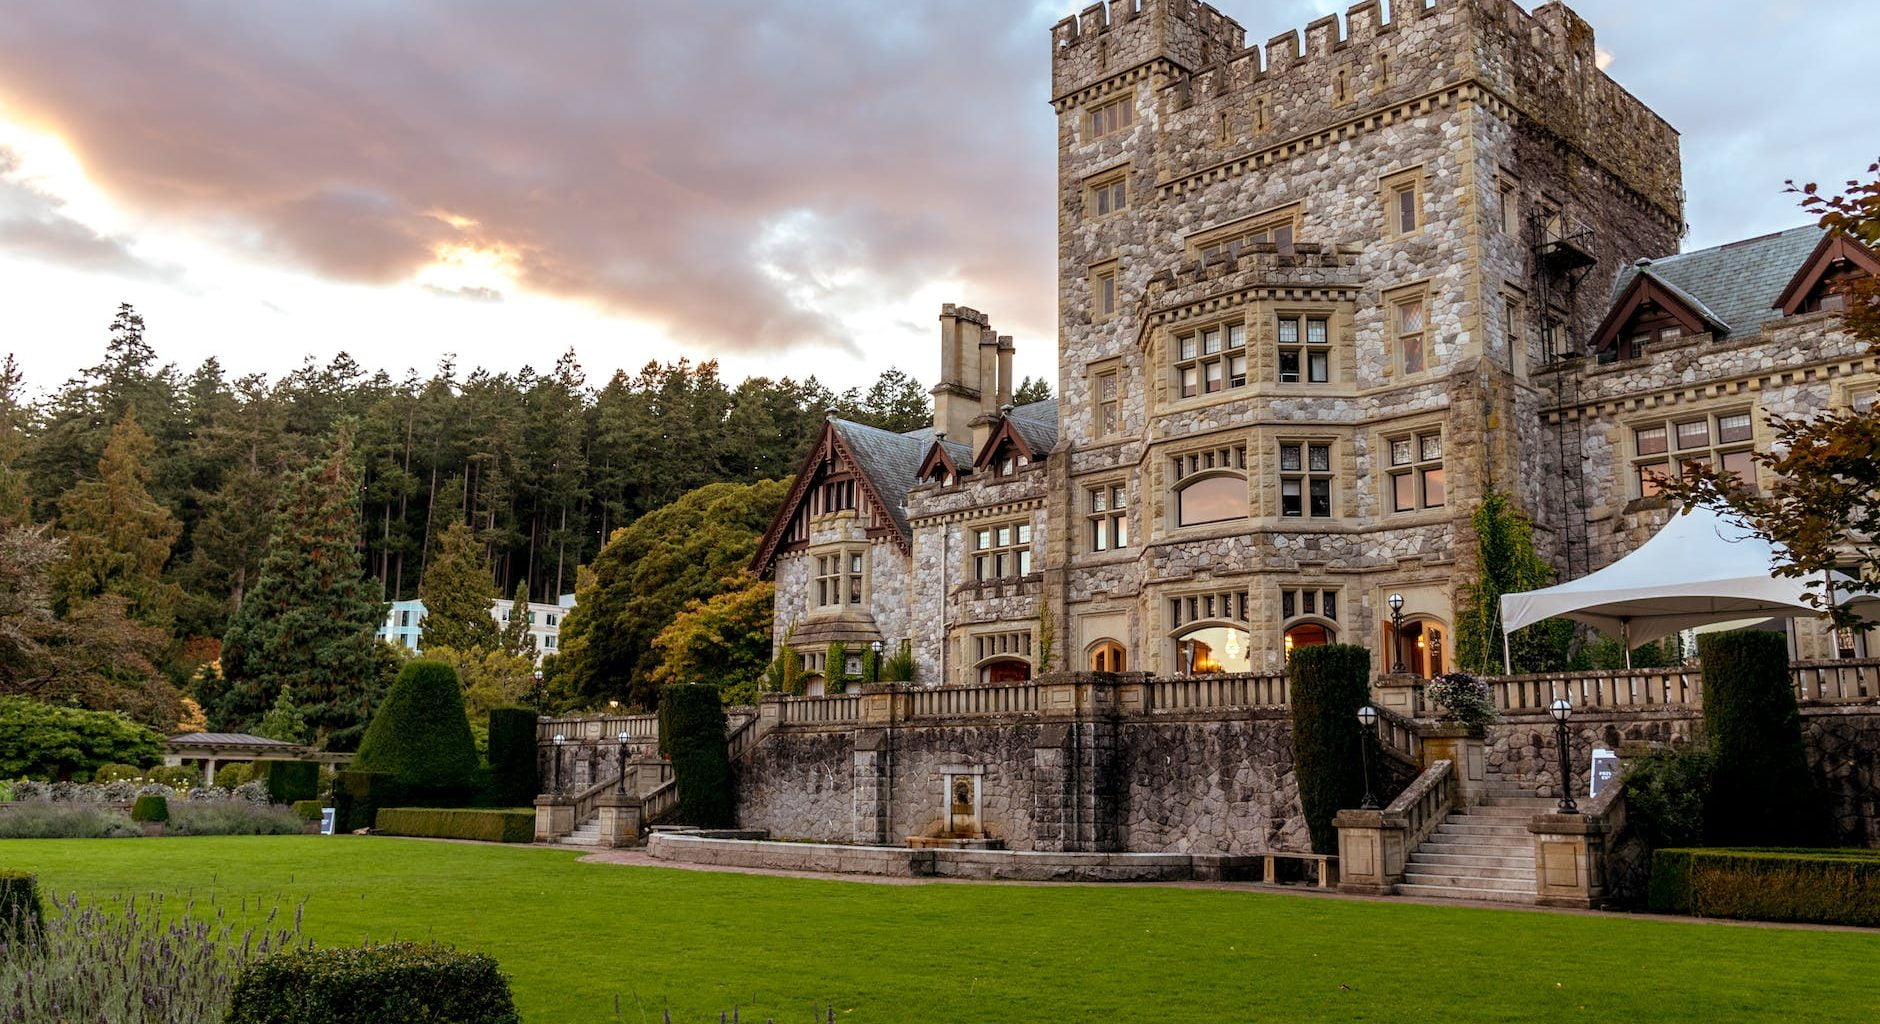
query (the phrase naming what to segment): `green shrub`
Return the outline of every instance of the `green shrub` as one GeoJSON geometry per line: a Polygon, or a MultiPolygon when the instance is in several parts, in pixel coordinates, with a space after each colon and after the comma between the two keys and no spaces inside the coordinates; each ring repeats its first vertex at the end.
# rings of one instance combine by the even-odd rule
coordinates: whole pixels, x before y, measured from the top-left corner
{"type": "Polygon", "coordinates": [[[278,804],[291,804],[300,800],[312,799],[318,794],[319,766],[316,762],[298,761],[278,761],[268,763],[266,780],[270,802],[278,804]]]}
{"type": "Polygon", "coordinates": [[[320,799],[306,799],[292,802],[292,810],[302,821],[317,822],[322,820],[325,805],[320,799]]]}
{"type": "Polygon", "coordinates": [[[668,748],[681,804],[679,813],[684,823],[707,828],[723,828],[735,825],[735,805],[732,774],[726,744],[727,720],[717,688],[707,684],[670,684],[663,689],[659,715],[661,742],[668,748]]]}
{"type": "Polygon", "coordinates": [[[92,773],[105,764],[149,764],[162,758],[163,740],[157,733],[117,713],[92,711],[48,704],[22,697],[0,696],[0,777],[55,779],[92,773]]]}
{"type": "Polygon", "coordinates": [[[238,800],[183,801],[171,808],[165,834],[184,836],[232,835],[291,835],[304,833],[304,822],[290,810],[238,800]]]}
{"type": "Polygon", "coordinates": [[[1880,927],[1880,850],[1820,850],[1668,849],[1654,854],[1648,900],[1653,911],[1713,917],[1880,927]]]}
{"type": "Polygon", "coordinates": [[[526,806],[540,793],[536,710],[524,707],[501,707],[490,710],[488,717],[488,758],[491,771],[491,783],[488,791],[490,802],[500,806],[526,806]]]}
{"type": "Polygon", "coordinates": [[[145,774],[143,770],[131,765],[119,764],[106,764],[98,768],[93,774],[93,782],[105,783],[143,778],[145,774]]]}
{"type": "Polygon", "coordinates": [[[373,826],[376,813],[381,806],[395,805],[404,801],[404,791],[397,778],[390,773],[350,770],[336,773],[333,805],[336,809],[336,831],[347,833],[373,826]]]}
{"type": "Polygon", "coordinates": [[[1706,844],[1766,846],[1809,845],[1819,842],[1825,831],[1825,807],[1815,790],[1807,764],[1799,712],[1790,673],[1786,636],[1780,633],[1744,630],[1699,636],[1703,681],[1703,709],[1707,736],[1715,758],[1706,821],[1706,844]]]}
{"type": "Polygon", "coordinates": [[[0,810],[0,840],[15,839],[117,838],[143,835],[143,830],[121,811],[84,803],[22,802],[11,804],[0,810]]]}
{"type": "Polygon", "coordinates": [[[1707,749],[1673,747],[1627,763],[1624,777],[1626,817],[1629,825],[1650,849],[1702,844],[1705,834],[1705,810],[1711,787],[1714,759],[1707,749]]]}
{"type": "Polygon", "coordinates": [[[141,823],[158,823],[167,822],[170,818],[168,802],[162,795],[144,795],[136,798],[130,812],[131,820],[141,823]]]}
{"type": "Polygon", "coordinates": [[[393,1021],[423,1021],[432,1024],[516,1024],[520,1022],[505,979],[493,958],[429,944],[396,943],[363,948],[289,949],[261,958],[242,970],[234,991],[226,1024],[382,1024],[393,1021]]]}
{"type": "Polygon", "coordinates": [[[0,947],[10,946],[16,942],[33,942],[44,930],[44,915],[35,875],[19,871],[0,869],[0,947]]]}
{"type": "Polygon", "coordinates": [[[176,789],[193,789],[202,785],[202,772],[200,768],[192,765],[177,765],[175,766],[161,766],[151,769],[148,775],[150,781],[176,789]]]}
{"type": "MultiPolygon", "coordinates": [[[[880,671],[880,680],[886,682],[903,682],[912,681],[915,673],[915,663],[909,641],[903,640],[896,651],[884,659],[880,671]]],[[[787,655],[794,657],[794,652],[786,652],[787,655]]]]}
{"type": "Polygon", "coordinates": [[[377,812],[375,831],[391,835],[470,840],[504,843],[533,843],[535,818],[532,811],[515,811],[468,809],[384,808],[377,812]]]}
{"type": "Polygon", "coordinates": [[[461,799],[469,794],[477,759],[456,671],[445,662],[421,659],[407,662],[368,728],[353,763],[356,769],[392,773],[409,794],[423,798],[461,799]]]}
{"type": "Polygon", "coordinates": [[[257,773],[256,765],[249,762],[235,762],[217,765],[213,779],[213,785],[232,790],[253,780],[257,773]]]}
{"type": "Polygon", "coordinates": [[[1298,648],[1288,662],[1294,774],[1314,853],[1337,853],[1337,832],[1331,821],[1339,810],[1358,807],[1365,789],[1361,766],[1360,729],[1355,712],[1369,700],[1370,651],[1360,646],[1336,644],[1298,648]]]}

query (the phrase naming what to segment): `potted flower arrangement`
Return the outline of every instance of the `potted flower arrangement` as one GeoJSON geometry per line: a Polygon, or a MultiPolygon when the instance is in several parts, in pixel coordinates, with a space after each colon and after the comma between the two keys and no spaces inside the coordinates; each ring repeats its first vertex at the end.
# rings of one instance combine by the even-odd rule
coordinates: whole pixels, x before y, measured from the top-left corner
{"type": "Polygon", "coordinates": [[[1481,735],[1487,726],[1500,718],[1486,682],[1470,674],[1457,672],[1437,676],[1427,683],[1424,691],[1427,698],[1442,708],[1442,717],[1467,727],[1473,735],[1481,735]]]}

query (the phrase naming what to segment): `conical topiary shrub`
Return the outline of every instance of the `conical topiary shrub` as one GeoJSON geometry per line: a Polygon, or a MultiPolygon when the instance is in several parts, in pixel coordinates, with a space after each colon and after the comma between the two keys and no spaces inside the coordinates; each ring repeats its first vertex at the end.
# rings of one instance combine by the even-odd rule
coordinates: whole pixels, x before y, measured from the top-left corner
{"type": "Polygon", "coordinates": [[[1365,647],[1337,644],[1301,647],[1293,652],[1288,662],[1294,774],[1314,853],[1337,853],[1337,832],[1331,821],[1340,810],[1358,807],[1363,791],[1361,733],[1355,712],[1369,700],[1370,653],[1365,647]]]}
{"type": "Polygon", "coordinates": [[[402,789],[412,798],[442,801],[458,800],[470,794],[478,761],[456,670],[444,662],[420,659],[406,663],[366,731],[352,766],[358,770],[393,774],[402,789]]]}

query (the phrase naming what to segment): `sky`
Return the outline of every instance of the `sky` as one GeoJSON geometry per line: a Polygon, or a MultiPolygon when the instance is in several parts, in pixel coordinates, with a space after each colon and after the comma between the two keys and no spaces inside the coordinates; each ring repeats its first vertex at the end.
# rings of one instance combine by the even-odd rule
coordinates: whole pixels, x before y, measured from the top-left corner
{"type": "MultiPolygon", "coordinates": [[[[236,0],[0,0],[0,342],[42,391],[97,362],[117,303],[135,303],[161,356],[187,369],[214,355],[231,375],[281,372],[346,351],[368,368],[427,373],[448,355],[461,367],[545,369],[572,346],[593,384],[651,361],[718,359],[726,375],[815,376],[838,389],[867,382],[890,364],[935,381],[938,306],[957,301],[985,311],[1018,345],[1018,373],[1055,377],[1055,117],[1048,102],[1049,26],[1080,5],[1059,0],[556,0],[328,0],[319,4],[236,0]]],[[[1880,4],[1867,0],[1581,0],[1609,74],[1682,131],[1690,249],[1806,223],[1782,184],[1786,178],[1839,183],[1880,155],[1871,109],[1854,100],[1862,56],[1835,41],[1880,38],[1880,4]]],[[[1316,0],[1218,0],[1256,42],[1345,6],[1316,0]]]]}

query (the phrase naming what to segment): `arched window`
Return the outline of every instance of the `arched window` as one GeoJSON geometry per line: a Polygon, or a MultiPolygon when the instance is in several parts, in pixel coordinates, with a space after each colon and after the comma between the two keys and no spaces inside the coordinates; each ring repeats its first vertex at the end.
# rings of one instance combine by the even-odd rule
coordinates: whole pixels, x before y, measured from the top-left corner
{"type": "Polygon", "coordinates": [[[1091,671],[1117,673],[1127,671],[1127,658],[1125,648],[1120,644],[1112,640],[1104,640],[1096,643],[1090,649],[1089,667],[1091,671]]]}
{"type": "Polygon", "coordinates": [[[982,665],[979,670],[979,678],[982,683],[1007,683],[1028,681],[1032,676],[1032,667],[1029,662],[1018,659],[998,659],[982,665]]]}
{"type": "Polygon", "coordinates": [[[1248,482],[1241,476],[1224,474],[1198,478],[1185,484],[1176,492],[1177,526],[1194,526],[1248,518],[1249,512],[1248,482]]]}
{"type": "Polygon", "coordinates": [[[1250,635],[1246,630],[1228,626],[1209,626],[1183,633],[1177,640],[1177,669],[1179,675],[1198,675],[1222,673],[1245,673],[1251,671],[1250,635]]]}
{"type": "Polygon", "coordinates": [[[1304,622],[1291,627],[1284,633],[1284,644],[1285,652],[1288,656],[1297,648],[1330,644],[1335,641],[1335,632],[1325,625],[1312,622],[1304,622]]]}

